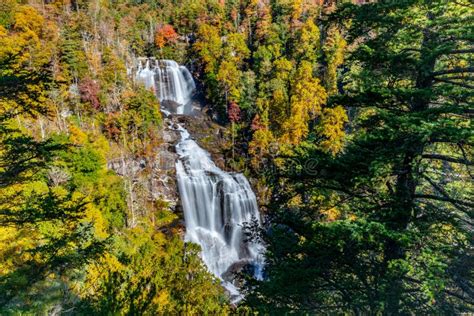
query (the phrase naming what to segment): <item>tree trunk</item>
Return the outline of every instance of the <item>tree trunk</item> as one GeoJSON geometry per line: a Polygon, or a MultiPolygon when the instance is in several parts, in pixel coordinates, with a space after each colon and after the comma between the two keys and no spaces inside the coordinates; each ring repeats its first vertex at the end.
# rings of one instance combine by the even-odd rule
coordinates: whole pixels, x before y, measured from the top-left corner
{"type": "MultiPolygon", "coordinates": [[[[413,145],[406,150],[397,179],[395,188],[394,197],[396,202],[389,217],[393,230],[398,231],[402,231],[406,230],[409,224],[413,219],[413,212],[415,201],[415,195],[418,183],[414,175],[415,174],[414,165],[419,157],[422,155],[426,144],[416,139],[413,139],[413,145]]],[[[422,56],[427,56],[420,64],[415,85],[415,89],[420,90],[430,89],[433,84],[432,74],[436,63],[436,58],[429,54],[436,45],[435,39],[429,28],[426,28],[423,33],[423,39],[421,48],[422,56]]],[[[400,273],[396,273],[390,283],[387,294],[387,302],[386,315],[397,315],[401,313],[401,304],[403,289],[403,284],[402,280],[403,274],[400,270],[400,273]]],[[[386,245],[385,252],[385,260],[387,267],[390,262],[395,260],[404,259],[406,255],[406,251],[399,241],[395,240],[389,240],[386,245]]],[[[421,96],[415,97],[410,105],[412,113],[423,111],[429,107],[430,97],[423,94],[421,96]]],[[[430,13],[427,18],[431,20],[435,18],[430,13]]]]}

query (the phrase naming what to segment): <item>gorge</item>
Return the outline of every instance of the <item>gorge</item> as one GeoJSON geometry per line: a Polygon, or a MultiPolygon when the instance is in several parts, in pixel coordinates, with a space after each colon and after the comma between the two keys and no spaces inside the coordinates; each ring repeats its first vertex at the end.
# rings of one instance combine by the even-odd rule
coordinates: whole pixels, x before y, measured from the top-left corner
{"type": "MultiPolygon", "coordinates": [[[[263,254],[264,246],[259,242],[251,240],[246,236],[252,233],[245,227],[261,227],[261,221],[256,198],[248,181],[243,174],[225,172],[215,165],[209,154],[194,141],[189,133],[183,126],[175,124],[175,128],[179,133],[181,137],[176,146],[176,152],[178,156],[176,163],[176,174],[180,198],[186,226],[185,241],[196,243],[202,248],[201,258],[210,272],[222,280],[222,284],[229,292],[234,303],[239,301],[242,297],[239,293],[238,287],[233,280],[234,274],[245,266],[249,266],[255,278],[261,279],[264,260],[263,254]]],[[[150,60],[146,60],[144,68],[141,61],[135,78],[144,84],[146,88],[153,90],[162,105],[162,111],[168,114],[191,114],[190,103],[195,87],[194,80],[185,66],[179,66],[176,62],[169,60],[152,60],[153,66],[150,66],[150,60]],[[170,102],[177,105],[170,108],[170,102]]]]}

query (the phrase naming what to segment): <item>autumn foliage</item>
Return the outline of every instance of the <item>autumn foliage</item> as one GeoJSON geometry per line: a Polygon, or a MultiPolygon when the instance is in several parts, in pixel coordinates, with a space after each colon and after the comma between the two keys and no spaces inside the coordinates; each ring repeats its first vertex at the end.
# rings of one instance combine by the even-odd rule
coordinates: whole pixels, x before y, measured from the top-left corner
{"type": "Polygon", "coordinates": [[[157,29],[155,36],[155,45],[161,49],[169,43],[175,43],[178,39],[178,35],[177,33],[171,25],[167,24],[166,24],[161,27],[157,29]]]}
{"type": "Polygon", "coordinates": [[[230,102],[228,109],[228,115],[229,121],[231,121],[233,123],[238,122],[241,118],[241,111],[237,103],[232,101],[233,102],[230,102]]]}
{"type": "Polygon", "coordinates": [[[97,82],[90,78],[85,78],[80,82],[79,86],[79,90],[81,101],[85,103],[89,103],[91,105],[92,109],[97,110],[100,108],[100,103],[98,95],[99,95],[100,90],[99,86],[97,82]]]}

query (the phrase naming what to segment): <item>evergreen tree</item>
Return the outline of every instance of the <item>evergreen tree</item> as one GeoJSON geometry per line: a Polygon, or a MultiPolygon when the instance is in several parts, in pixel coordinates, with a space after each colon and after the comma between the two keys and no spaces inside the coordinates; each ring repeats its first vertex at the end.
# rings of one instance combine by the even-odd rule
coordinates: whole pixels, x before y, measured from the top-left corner
{"type": "Polygon", "coordinates": [[[472,160],[473,132],[471,124],[472,110],[472,5],[467,1],[447,1],[406,0],[402,1],[382,1],[360,6],[348,4],[340,7],[329,19],[341,29],[348,25],[347,38],[352,50],[348,60],[344,95],[332,98],[331,103],[353,108],[357,114],[351,125],[353,132],[343,150],[333,158],[314,144],[306,142],[294,150],[292,158],[284,158],[276,175],[272,209],[272,227],[269,235],[268,280],[260,283],[247,302],[266,311],[371,314],[453,314],[474,311],[472,240],[472,160]]]}
{"type": "Polygon", "coordinates": [[[52,138],[40,141],[24,132],[18,125],[24,119],[30,119],[49,112],[46,100],[47,88],[54,84],[49,66],[52,43],[48,43],[48,25],[37,11],[27,6],[21,6],[16,14],[13,29],[9,32],[0,26],[0,113],[0,236],[0,309],[1,313],[13,310],[19,305],[17,310],[21,310],[44,294],[42,289],[54,286],[45,284],[46,280],[65,278],[73,270],[82,267],[91,260],[101,255],[107,243],[105,239],[96,236],[95,227],[87,217],[88,205],[90,201],[70,187],[71,183],[67,176],[61,179],[58,173],[53,173],[53,163],[58,163],[59,155],[70,149],[69,143],[52,138]]]}

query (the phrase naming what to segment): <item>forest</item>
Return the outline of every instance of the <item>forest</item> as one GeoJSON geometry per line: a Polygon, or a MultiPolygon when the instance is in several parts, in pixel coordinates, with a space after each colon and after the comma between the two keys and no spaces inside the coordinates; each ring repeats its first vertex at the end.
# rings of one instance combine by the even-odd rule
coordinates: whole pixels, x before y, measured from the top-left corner
{"type": "Polygon", "coordinates": [[[474,127],[474,3],[469,0],[0,0],[0,315],[468,315],[474,312],[474,127]],[[164,82],[174,82],[170,94],[176,93],[186,79],[194,114],[170,113],[166,107],[181,104],[163,99],[164,82]],[[221,229],[210,238],[223,238],[222,250],[203,233],[204,220],[221,229]],[[234,262],[223,258],[233,250],[234,262]]]}

